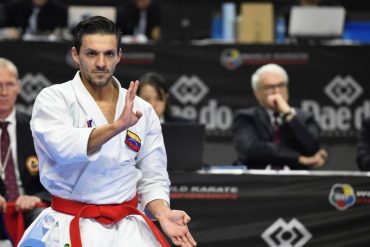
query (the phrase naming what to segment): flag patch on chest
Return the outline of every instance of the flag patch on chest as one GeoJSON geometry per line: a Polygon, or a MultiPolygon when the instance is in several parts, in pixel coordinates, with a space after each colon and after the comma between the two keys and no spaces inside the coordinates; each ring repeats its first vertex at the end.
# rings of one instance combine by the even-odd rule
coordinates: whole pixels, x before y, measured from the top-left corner
{"type": "Polygon", "coordinates": [[[141,144],[141,140],[138,135],[128,130],[127,129],[127,134],[125,139],[125,143],[133,150],[137,152],[140,150],[141,144]]]}
{"type": "Polygon", "coordinates": [[[90,128],[92,127],[92,119],[88,120],[87,121],[87,127],[90,128]]]}

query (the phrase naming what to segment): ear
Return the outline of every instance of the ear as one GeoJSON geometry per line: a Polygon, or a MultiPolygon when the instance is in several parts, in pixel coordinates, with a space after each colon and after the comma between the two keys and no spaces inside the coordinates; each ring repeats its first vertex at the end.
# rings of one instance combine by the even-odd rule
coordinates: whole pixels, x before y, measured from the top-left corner
{"type": "Polygon", "coordinates": [[[257,89],[254,89],[253,92],[256,99],[260,98],[259,97],[259,93],[257,89]]]}
{"type": "Polygon", "coordinates": [[[165,100],[166,104],[169,98],[169,93],[165,93],[164,98],[164,102],[165,100]]]}
{"type": "Polygon", "coordinates": [[[253,90],[254,95],[257,101],[261,104],[261,101],[263,100],[261,100],[263,97],[261,92],[257,89],[255,90],[253,90]]]}
{"type": "Polygon", "coordinates": [[[17,79],[17,94],[19,94],[22,88],[21,80],[19,79],[17,79]]]}
{"type": "Polygon", "coordinates": [[[118,64],[123,57],[123,53],[121,48],[119,48],[118,53],[118,62],[117,62],[118,64]]]}
{"type": "Polygon", "coordinates": [[[71,55],[73,60],[78,66],[79,67],[80,67],[80,63],[79,56],[75,47],[72,47],[71,51],[71,55]]]}

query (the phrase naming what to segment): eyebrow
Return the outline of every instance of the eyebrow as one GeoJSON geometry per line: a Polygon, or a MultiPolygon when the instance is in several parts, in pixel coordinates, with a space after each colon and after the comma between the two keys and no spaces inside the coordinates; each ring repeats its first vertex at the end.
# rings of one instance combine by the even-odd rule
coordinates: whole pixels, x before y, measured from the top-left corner
{"type": "Polygon", "coordinates": [[[115,49],[109,49],[104,51],[100,51],[92,48],[86,48],[86,49],[82,51],[86,52],[90,52],[103,53],[112,52],[117,53],[117,50],[115,49]]]}

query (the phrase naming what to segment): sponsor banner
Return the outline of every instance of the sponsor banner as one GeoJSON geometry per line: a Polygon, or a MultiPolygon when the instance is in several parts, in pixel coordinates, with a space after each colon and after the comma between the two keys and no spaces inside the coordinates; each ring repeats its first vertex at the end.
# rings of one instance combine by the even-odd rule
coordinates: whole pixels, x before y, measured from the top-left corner
{"type": "Polygon", "coordinates": [[[234,186],[213,185],[209,186],[199,185],[194,185],[190,186],[184,185],[182,186],[171,186],[171,199],[215,199],[236,200],[238,197],[238,187],[234,186]]]}
{"type": "Polygon", "coordinates": [[[271,247],[301,247],[305,245],[309,241],[312,236],[305,226],[298,220],[294,217],[290,222],[286,222],[280,218],[277,220],[262,233],[262,237],[267,244],[271,247]]]}
{"type": "Polygon", "coordinates": [[[370,218],[370,185],[368,176],[358,176],[328,174],[319,176],[295,175],[266,175],[242,174],[236,175],[175,173],[170,175],[172,184],[171,189],[171,208],[185,210],[192,218],[189,227],[199,246],[208,247],[242,247],[246,246],[261,247],[316,247],[339,246],[343,245],[361,247],[369,246],[370,240],[370,226],[369,222],[370,218]]]}
{"type": "Polygon", "coordinates": [[[17,105],[17,109],[18,109],[24,112],[28,112],[31,115],[32,111],[33,104],[39,92],[45,87],[51,86],[52,84],[50,81],[44,74],[40,73],[35,74],[29,73],[27,73],[20,78],[22,90],[21,91],[18,98],[18,101],[23,101],[24,103],[23,104],[19,103],[17,105]]]}
{"type": "MultiPolygon", "coordinates": [[[[125,88],[131,80],[139,79],[145,72],[154,71],[163,74],[169,83],[171,107],[174,113],[206,125],[207,141],[231,142],[232,133],[231,128],[235,110],[256,105],[250,82],[251,75],[260,66],[267,63],[279,63],[288,71],[290,79],[289,85],[291,105],[312,112],[322,129],[322,138],[324,142],[347,143],[355,140],[357,131],[361,126],[361,120],[370,114],[370,85],[367,81],[370,71],[367,67],[370,56],[370,47],[348,46],[339,46],[335,47],[321,46],[217,45],[205,45],[160,44],[156,45],[122,45],[123,53],[122,60],[116,68],[115,75],[125,88]]],[[[51,84],[60,83],[71,79],[76,71],[76,66],[70,57],[70,44],[54,42],[22,42],[2,41],[0,45],[0,55],[9,58],[17,64],[25,91],[19,99],[19,107],[30,111],[35,97],[42,88],[51,84]]]]}

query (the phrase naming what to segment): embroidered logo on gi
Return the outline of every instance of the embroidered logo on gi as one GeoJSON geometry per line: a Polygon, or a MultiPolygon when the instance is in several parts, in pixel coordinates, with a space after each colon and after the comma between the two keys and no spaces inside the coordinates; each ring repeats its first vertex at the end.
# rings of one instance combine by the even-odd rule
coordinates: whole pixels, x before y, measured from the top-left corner
{"type": "Polygon", "coordinates": [[[141,140],[138,135],[128,130],[127,129],[127,134],[125,139],[125,143],[133,150],[137,152],[140,150],[141,144],[141,140]]]}
{"type": "Polygon", "coordinates": [[[30,155],[32,156],[28,156],[25,163],[28,170],[31,176],[36,176],[39,170],[39,163],[38,159],[36,155],[30,155]]]}
{"type": "Polygon", "coordinates": [[[64,247],[70,247],[70,245],[69,244],[65,244],[64,247]]]}
{"type": "Polygon", "coordinates": [[[87,121],[87,127],[90,128],[92,127],[92,119],[88,120],[87,121]]]}

